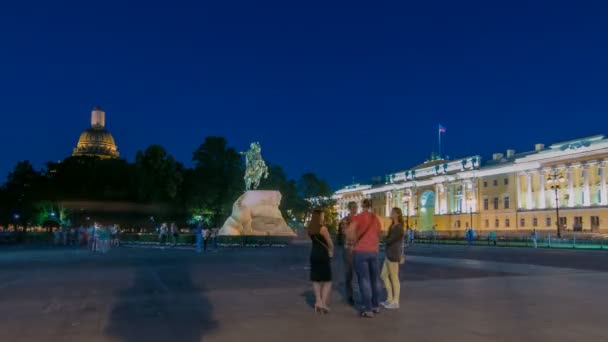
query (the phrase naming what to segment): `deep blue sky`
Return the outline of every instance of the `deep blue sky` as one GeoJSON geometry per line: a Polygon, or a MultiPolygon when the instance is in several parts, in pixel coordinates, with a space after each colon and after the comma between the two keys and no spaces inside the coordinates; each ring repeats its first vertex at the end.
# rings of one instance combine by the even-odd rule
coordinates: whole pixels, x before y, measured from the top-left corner
{"type": "Polygon", "coordinates": [[[381,2],[241,1],[142,2],[109,0],[105,1],[5,1],[0,4],[0,110],[2,121],[0,175],[5,176],[17,160],[28,159],[41,168],[45,160],[59,160],[69,155],[81,131],[89,127],[90,111],[96,104],[106,109],[108,129],[113,133],[122,155],[132,161],[136,151],[158,142],[178,159],[189,164],[193,151],[207,135],[225,135],[233,146],[243,150],[251,140],[260,140],[266,160],[283,165],[292,177],[310,170],[329,180],[335,188],[349,182],[354,175],[359,180],[410,167],[424,161],[436,147],[437,123],[447,126],[447,151],[453,158],[479,153],[485,157],[508,148],[530,150],[536,142],[550,143],[607,132],[608,114],[608,6],[607,2],[511,1],[407,1],[381,2]]]}

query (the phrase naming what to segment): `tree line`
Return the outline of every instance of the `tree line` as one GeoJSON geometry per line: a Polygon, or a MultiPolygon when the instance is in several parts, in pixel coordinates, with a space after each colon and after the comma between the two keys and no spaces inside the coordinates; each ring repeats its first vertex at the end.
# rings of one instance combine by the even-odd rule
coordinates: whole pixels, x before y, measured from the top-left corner
{"type": "MultiPolygon", "coordinates": [[[[211,224],[218,226],[231,214],[233,202],[244,192],[244,162],[237,150],[229,145],[225,137],[208,137],[192,154],[193,167],[187,167],[173,157],[161,145],[152,145],[142,151],[138,151],[133,162],[122,159],[103,159],[95,157],[69,157],[60,162],[49,162],[40,170],[36,170],[29,161],[21,161],[16,164],[0,189],[0,226],[17,225],[24,227],[42,224],[41,212],[61,201],[77,200],[98,201],[120,201],[147,204],[162,204],[171,208],[169,216],[161,219],[184,221],[193,216],[203,217],[211,224]]],[[[326,198],[332,195],[328,184],[313,173],[306,173],[297,179],[289,178],[279,164],[268,163],[270,175],[260,183],[259,190],[279,190],[282,195],[281,210],[286,220],[302,223],[312,208],[309,198],[326,198]]],[[[327,202],[323,207],[330,208],[331,204],[327,202]]]]}

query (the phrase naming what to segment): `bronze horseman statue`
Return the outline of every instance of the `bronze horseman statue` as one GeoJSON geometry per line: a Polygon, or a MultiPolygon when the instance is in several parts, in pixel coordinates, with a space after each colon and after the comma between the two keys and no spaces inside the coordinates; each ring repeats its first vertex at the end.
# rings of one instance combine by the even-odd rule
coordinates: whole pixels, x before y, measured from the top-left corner
{"type": "Polygon", "coordinates": [[[246,191],[252,190],[256,190],[258,188],[260,181],[262,177],[267,178],[269,174],[268,172],[268,168],[261,155],[261,147],[259,142],[254,142],[250,144],[250,149],[245,152],[240,152],[240,154],[244,154],[246,158],[246,169],[244,177],[245,181],[246,191]]]}

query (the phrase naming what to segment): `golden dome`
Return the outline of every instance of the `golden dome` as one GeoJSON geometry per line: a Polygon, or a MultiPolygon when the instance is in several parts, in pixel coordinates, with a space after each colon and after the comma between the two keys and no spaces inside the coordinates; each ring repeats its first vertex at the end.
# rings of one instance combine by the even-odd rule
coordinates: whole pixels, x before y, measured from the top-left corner
{"type": "Polygon", "coordinates": [[[92,112],[92,116],[91,123],[92,127],[86,130],[81,134],[76,147],[73,152],[72,156],[95,156],[103,158],[119,158],[119,153],[113,137],[105,128],[105,113],[100,107],[95,107],[92,112]]]}

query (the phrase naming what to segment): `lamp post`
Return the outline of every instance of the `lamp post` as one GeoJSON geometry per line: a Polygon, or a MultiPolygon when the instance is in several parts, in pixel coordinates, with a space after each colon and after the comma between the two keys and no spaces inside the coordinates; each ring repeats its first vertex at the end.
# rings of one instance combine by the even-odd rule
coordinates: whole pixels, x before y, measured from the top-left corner
{"type": "Polygon", "coordinates": [[[549,176],[547,180],[547,183],[552,190],[554,191],[555,197],[556,220],[557,230],[557,238],[561,238],[560,216],[559,215],[559,191],[562,187],[563,183],[565,182],[565,178],[561,173],[557,171],[553,171],[549,176]]]}
{"type": "Polygon", "coordinates": [[[470,222],[470,226],[473,230],[473,214],[472,207],[469,207],[470,222]]]}
{"type": "Polygon", "coordinates": [[[409,205],[410,197],[408,194],[404,194],[402,199],[405,206],[406,212],[406,229],[409,228],[409,205]]]}
{"type": "Polygon", "coordinates": [[[15,231],[19,230],[18,229],[18,221],[20,217],[21,216],[17,213],[16,212],[13,216],[14,219],[15,231]]]}

